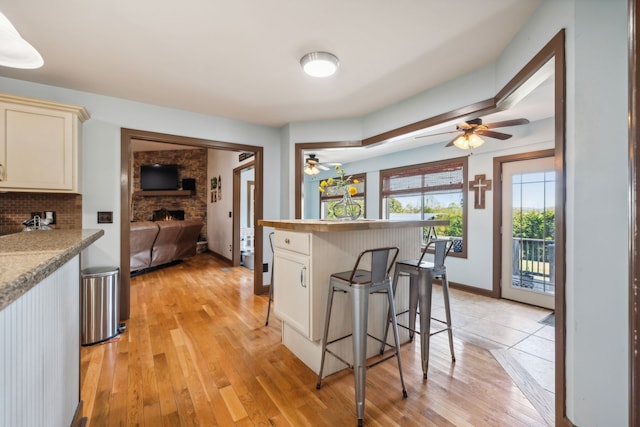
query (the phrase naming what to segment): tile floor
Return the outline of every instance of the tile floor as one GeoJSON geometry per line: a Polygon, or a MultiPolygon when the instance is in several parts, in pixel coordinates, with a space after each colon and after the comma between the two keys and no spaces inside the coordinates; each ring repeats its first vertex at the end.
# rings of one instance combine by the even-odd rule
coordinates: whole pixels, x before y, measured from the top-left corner
{"type": "MultiPolygon", "coordinates": [[[[538,323],[550,314],[550,310],[506,300],[498,300],[451,289],[451,311],[455,338],[478,345],[493,351],[497,351],[509,359],[511,365],[522,367],[540,387],[548,404],[552,405],[554,393],[555,348],[554,327],[538,323]]],[[[445,319],[441,286],[434,286],[432,307],[433,317],[445,319]]],[[[438,322],[432,322],[432,330],[439,327],[438,322]]]]}

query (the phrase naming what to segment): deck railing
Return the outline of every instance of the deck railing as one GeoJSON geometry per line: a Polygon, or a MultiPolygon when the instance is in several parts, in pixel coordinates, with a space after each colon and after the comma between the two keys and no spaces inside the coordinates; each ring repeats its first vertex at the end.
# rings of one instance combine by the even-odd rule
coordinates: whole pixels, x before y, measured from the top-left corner
{"type": "Polygon", "coordinates": [[[524,238],[513,237],[513,247],[512,257],[512,284],[517,287],[530,289],[538,292],[555,293],[554,277],[555,269],[554,261],[555,253],[555,241],[551,240],[524,238]]]}

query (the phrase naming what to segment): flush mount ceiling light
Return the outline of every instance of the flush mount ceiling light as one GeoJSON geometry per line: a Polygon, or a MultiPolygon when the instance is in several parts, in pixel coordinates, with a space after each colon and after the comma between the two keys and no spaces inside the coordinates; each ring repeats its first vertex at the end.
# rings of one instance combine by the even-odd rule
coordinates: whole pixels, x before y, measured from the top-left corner
{"type": "Polygon", "coordinates": [[[43,59],[36,49],[21,37],[19,33],[7,18],[0,11],[0,65],[13,68],[32,69],[41,67],[44,63],[43,59]]]}
{"type": "Polygon", "coordinates": [[[333,75],[337,70],[339,63],[338,58],[333,54],[326,52],[312,52],[305,55],[301,58],[300,63],[304,71],[309,75],[315,77],[327,77],[333,75]]]}

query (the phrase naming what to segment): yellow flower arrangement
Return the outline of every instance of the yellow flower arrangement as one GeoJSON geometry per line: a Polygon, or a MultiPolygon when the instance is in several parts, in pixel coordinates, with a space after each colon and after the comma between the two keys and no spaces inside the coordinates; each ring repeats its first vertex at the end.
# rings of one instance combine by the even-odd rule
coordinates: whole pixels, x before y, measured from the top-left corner
{"type": "Polygon", "coordinates": [[[321,181],[318,189],[322,194],[328,187],[332,187],[336,189],[340,193],[344,194],[347,192],[352,196],[358,193],[357,187],[354,185],[360,182],[356,179],[352,179],[351,175],[345,178],[345,172],[340,165],[336,165],[335,168],[338,175],[337,179],[331,178],[321,181]]]}

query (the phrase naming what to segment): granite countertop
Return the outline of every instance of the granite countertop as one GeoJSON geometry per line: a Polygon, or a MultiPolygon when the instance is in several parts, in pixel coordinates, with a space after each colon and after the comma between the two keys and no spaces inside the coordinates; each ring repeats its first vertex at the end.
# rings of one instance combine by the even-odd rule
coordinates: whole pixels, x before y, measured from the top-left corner
{"type": "Polygon", "coordinates": [[[75,229],[73,230],[55,230],[22,232],[8,235],[0,236],[0,311],[6,307],[59,268],[103,235],[105,231],[98,229],[75,229]]]}
{"type": "Polygon", "coordinates": [[[392,220],[370,219],[344,220],[330,220],[310,219],[306,220],[298,219],[290,219],[288,220],[259,220],[259,225],[285,230],[300,231],[335,232],[363,230],[394,228],[433,226],[444,226],[449,225],[449,220],[392,220]]]}

